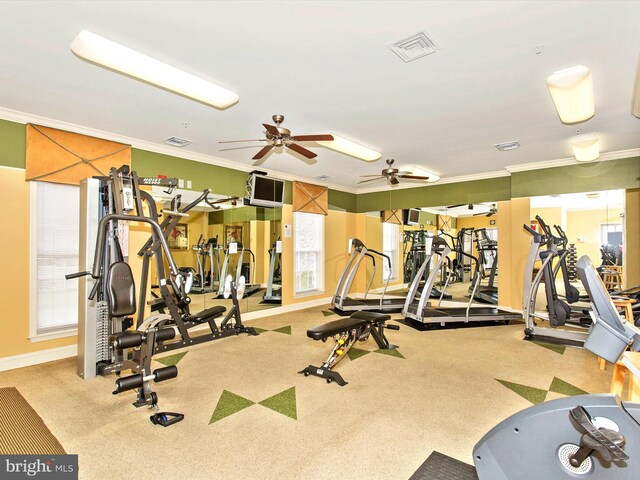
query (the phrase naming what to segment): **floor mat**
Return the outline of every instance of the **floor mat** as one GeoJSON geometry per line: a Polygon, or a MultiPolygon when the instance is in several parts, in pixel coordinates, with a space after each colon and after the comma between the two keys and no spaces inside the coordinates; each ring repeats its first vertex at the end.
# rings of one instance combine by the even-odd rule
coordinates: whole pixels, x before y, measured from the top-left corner
{"type": "Polygon", "coordinates": [[[410,478],[410,480],[478,480],[476,469],[472,466],[436,451],[433,451],[429,457],[425,461],[410,478]]]}
{"type": "Polygon", "coordinates": [[[65,454],[66,452],[44,423],[40,417],[19,392],[16,388],[0,388],[0,454],[4,455],[29,454],[65,454]]]}

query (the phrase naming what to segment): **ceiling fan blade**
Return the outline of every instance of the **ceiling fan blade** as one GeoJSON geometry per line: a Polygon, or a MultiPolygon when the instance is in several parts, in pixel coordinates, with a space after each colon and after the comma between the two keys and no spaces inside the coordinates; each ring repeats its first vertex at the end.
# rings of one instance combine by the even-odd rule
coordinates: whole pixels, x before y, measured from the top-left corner
{"type": "Polygon", "coordinates": [[[394,176],[391,176],[390,178],[389,176],[389,180],[392,185],[396,185],[400,183],[398,179],[394,176]]]}
{"type": "Polygon", "coordinates": [[[450,205],[445,208],[456,208],[467,205],[465,204],[458,204],[454,205],[450,205]]]}
{"type": "Polygon", "coordinates": [[[294,143],[285,146],[288,148],[310,159],[315,157],[318,155],[294,143]]]}
{"type": "Polygon", "coordinates": [[[278,130],[276,126],[266,124],[262,124],[268,133],[274,136],[278,137],[280,136],[280,132],[278,130]]]}
{"type": "Polygon", "coordinates": [[[403,178],[415,180],[427,180],[430,178],[426,176],[402,175],[397,175],[398,177],[403,178]]]}
{"type": "Polygon", "coordinates": [[[384,179],[386,177],[380,176],[375,176],[378,178],[372,178],[365,180],[359,181],[358,184],[360,184],[373,181],[380,180],[384,179]]]}
{"type": "Polygon", "coordinates": [[[474,216],[489,216],[485,214],[487,213],[481,212],[483,213],[478,213],[471,215],[474,216]]]}
{"type": "Polygon", "coordinates": [[[361,178],[368,177],[382,177],[382,176],[378,174],[376,175],[360,175],[361,178]]]}
{"type": "Polygon", "coordinates": [[[334,139],[333,135],[327,134],[317,134],[315,135],[301,135],[293,137],[290,138],[295,141],[333,141],[334,139]]]}
{"type": "Polygon", "coordinates": [[[258,160],[263,158],[273,147],[273,145],[268,145],[264,147],[253,157],[251,158],[254,160],[258,160]]]}
{"type": "Polygon", "coordinates": [[[219,141],[218,143],[222,144],[231,143],[247,142],[258,141],[267,141],[267,139],[254,139],[252,140],[244,140],[226,141],[219,141]]]}

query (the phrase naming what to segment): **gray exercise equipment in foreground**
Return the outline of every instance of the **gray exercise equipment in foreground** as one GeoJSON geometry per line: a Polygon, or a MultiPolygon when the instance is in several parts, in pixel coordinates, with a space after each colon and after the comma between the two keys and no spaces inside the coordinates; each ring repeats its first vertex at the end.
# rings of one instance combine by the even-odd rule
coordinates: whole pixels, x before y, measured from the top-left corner
{"type": "MultiPolygon", "coordinates": [[[[537,480],[542,479],[637,480],[640,476],[640,404],[624,402],[614,395],[601,394],[570,397],[545,402],[526,409],[504,420],[485,435],[474,448],[473,456],[479,478],[483,480],[537,480]]],[[[583,347],[609,362],[622,361],[636,376],[640,376],[640,371],[622,355],[626,349],[640,350],[640,330],[621,319],[611,298],[589,258],[584,255],[577,263],[578,273],[591,299],[593,322],[583,347]]]]}

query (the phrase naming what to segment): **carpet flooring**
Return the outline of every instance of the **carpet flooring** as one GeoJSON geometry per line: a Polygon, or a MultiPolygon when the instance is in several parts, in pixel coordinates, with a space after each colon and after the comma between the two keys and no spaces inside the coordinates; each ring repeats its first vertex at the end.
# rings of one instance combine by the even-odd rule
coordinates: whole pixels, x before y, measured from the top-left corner
{"type": "Polygon", "coordinates": [[[308,365],[320,365],[332,349],[332,342],[316,342],[306,337],[307,328],[340,318],[325,306],[248,321],[247,325],[259,328],[261,335],[231,337],[158,356],[156,366],[177,364],[179,377],[156,385],[161,410],[184,413],[185,420],[167,429],[149,423],[149,410],[133,408],[134,392],[112,395],[114,376],[85,381],[75,375],[75,358],[0,373],[0,387],[17,387],[68,453],[79,453],[81,479],[121,478],[154,479],[165,478],[210,479],[408,479],[434,450],[472,465],[472,446],[497,422],[540,401],[586,392],[599,393],[608,392],[612,368],[600,372],[594,355],[577,348],[556,349],[523,340],[523,324],[420,332],[402,325],[399,331],[387,330],[389,341],[399,346],[393,355],[381,354],[373,340],[357,343],[355,352],[335,368],[349,384],[343,387],[296,373],[308,365]]]}

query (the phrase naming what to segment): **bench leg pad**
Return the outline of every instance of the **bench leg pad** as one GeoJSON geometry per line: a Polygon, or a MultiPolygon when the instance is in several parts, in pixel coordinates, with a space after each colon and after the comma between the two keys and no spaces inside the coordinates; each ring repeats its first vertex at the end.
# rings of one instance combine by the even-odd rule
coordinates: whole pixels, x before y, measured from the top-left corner
{"type": "Polygon", "coordinates": [[[339,373],[330,370],[326,368],[318,367],[310,365],[298,373],[303,374],[307,376],[311,375],[327,379],[326,380],[328,384],[334,382],[341,386],[344,386],[348,384],[342,377],[339,373]]]}

